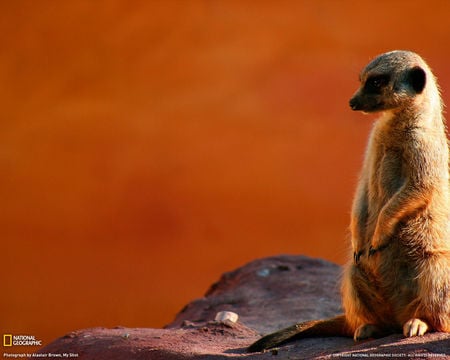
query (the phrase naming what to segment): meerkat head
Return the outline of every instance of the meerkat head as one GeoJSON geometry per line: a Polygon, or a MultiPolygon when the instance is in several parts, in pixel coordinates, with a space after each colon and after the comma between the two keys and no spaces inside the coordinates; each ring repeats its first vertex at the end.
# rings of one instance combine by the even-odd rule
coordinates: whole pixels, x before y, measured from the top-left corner
{"type": "Polygon", "coordinates": [[[352,110],[358,110],[366,113],[398,109],[401,109],[411,105],[420,94],[422,94],[427,83],[427,77],[430,73],[425,63],[417,54],[407,51],[392,51],[378,56],[365,67],[360,75],[360,81],[361,85],[351,99],[349,104],[352,110]]]}

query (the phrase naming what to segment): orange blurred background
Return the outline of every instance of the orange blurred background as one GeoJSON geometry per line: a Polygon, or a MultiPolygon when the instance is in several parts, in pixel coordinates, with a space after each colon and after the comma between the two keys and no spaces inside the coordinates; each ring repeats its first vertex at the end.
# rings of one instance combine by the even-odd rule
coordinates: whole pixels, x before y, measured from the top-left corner
{"type": "Polygon", "coordinates": [[[310,1],[79,1],[4,1],[0,3],[0,167],[0,208],[1,266],[0,329],[1,333],[32,334],[46,343],[72,330],[95,326],[160,327],[171,321],[184,304],[201,295],[221,274],[256,258],[283,253],[304,254],[343,263],[346,257],[350,205],[372,117],[349,111],[348,100],[356,89],[359,70],[375,55],[393,49],[410,49],[421,53],[438,75],[445,102],[450,105],[450,34],[448,1],[310,1]]]}

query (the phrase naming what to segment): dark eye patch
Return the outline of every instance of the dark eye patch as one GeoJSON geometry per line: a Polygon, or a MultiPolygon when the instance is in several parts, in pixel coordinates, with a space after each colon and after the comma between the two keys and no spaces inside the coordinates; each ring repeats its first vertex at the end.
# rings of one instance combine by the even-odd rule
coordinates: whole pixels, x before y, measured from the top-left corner
{"type": "Polygon", "coordinates": [[[388,84],[390,79],[389,75],[385,74],[381,74],[379,75],[375,75],[370,77],[366,80],[365,85],[364,87],[367,92],[375,93],[379,93],[381,89],[382,88],[388,84]]]}

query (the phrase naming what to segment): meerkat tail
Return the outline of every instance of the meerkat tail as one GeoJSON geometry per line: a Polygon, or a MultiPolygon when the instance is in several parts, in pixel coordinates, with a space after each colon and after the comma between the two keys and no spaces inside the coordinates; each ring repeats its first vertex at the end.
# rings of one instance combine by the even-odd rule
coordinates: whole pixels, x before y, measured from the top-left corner
{"type": "Polygon", "coordinates": [[[346,320],[344,315],[340,315],[333,318],[318,320],[308,321],[296,324],[265,336],[248,347],[248,352],[258,352],[275,347],[290,341],[297,339],[309,337],[348,336],[352,337],[352,333],[348,328],[346,320]]]}

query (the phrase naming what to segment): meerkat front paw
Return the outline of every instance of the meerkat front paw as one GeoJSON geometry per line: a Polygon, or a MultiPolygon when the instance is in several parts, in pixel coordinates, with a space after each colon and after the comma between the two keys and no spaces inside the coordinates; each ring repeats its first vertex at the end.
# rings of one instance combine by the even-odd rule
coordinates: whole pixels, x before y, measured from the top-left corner
{"type": "Polygon", "coordinates": [[[428,324],[421,320],[416,318],[414,318],[409,320],[404,324],[403,329],[403,333],[405,337],[422,336],[427,332],[428,328],[428,324]]]}

